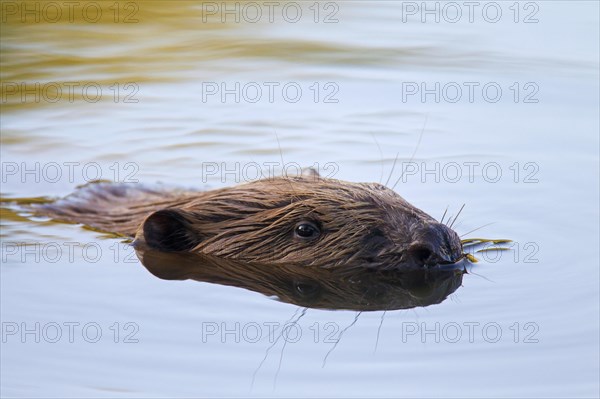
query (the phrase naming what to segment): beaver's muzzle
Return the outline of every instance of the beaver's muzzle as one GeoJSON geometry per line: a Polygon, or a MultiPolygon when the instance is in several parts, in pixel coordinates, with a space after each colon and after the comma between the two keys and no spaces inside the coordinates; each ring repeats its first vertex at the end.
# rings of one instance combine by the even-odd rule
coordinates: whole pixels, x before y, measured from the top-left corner
{"type": "Polygon", "coordinates": [[[408,247],[405,258],[408,264],[419,267],[429,267],[437,265],[454,263],[461,259],[463,254],[462,245],[458,236],[454,231],[443,224],[435,222],[421,225],[412,232],[413,240],[408,247]]]}

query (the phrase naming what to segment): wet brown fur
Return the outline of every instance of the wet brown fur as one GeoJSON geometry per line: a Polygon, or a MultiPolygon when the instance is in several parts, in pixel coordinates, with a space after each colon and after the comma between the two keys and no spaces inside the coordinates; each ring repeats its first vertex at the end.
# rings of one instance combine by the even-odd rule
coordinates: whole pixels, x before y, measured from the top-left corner
{"type": "Polygon", "coordinates": [[[454,260],[462,249],[457,235],[450,229],[426,230],[427,226],[439,225],[432,217],[410,204],[395,192],[378,183],[354,183],[314,176],[271,178],[205,192],[146,189],[136,185],[91,184],[73,195],[38,209],[38,213],[69,222],[81,223],[103,231],[134,237],[137,244],[145,244],[145,226],[149,216],[159,210],[168,210],[178,217],[178,223],[185,227],[176,231],[171,239],[180,241],[187,251],[243,260],[276,263],[296,263],[304,265],[329,267],[351,263],[359,263],[371,266],[389,267],[406,261],[407,250],[412,242],[428,240],[439,244],[440,257],[454,260]],[[296,224],[307,221],[319,226],[321,233],[318,238],[306,240],[294,235],[296,224]]]}

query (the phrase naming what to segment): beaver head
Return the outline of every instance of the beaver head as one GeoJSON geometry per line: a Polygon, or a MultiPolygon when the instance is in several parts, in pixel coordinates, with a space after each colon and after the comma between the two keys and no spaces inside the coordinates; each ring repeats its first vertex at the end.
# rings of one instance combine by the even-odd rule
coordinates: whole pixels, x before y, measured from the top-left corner
{"type": "Polygon", "coordinates": [[[419,268],[458,261],[463,256],[462,246],[458,235],[452,230],[410,204],[399,195],[381,184],[371,183],[354,183],[325,178],[300,176],[296,177],[282,177],[260,180],[228,188],[198,193],[150,214],[137,230],[135,244],[144,244],[153,249],[170,252],[180,251],[201,253],[247,261],[296,264],[308,266],[333,267],[343,265],[389,268],[419,268]]]}

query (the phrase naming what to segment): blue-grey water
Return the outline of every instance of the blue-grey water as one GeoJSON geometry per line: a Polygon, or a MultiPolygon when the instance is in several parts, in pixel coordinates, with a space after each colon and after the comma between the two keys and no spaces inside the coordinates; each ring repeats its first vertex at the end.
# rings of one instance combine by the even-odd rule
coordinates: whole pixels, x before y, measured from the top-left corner
{"type": "Polygon", "coordinates": [[[63,2],[1,2],[2,150],[2,222],[0,395],[4,397],[599,397],[599,5],[592,1],[477,2],[474,6],[456,3],[374,1],[300,2],[79,2],[72,10],[63,2]],[[388,184],[412,203],[437,218],[464,209],[454,227],[464,237],[511,238],[511,251],[484,253],[463,280],[463,286],[442,303],[424,308],[383,312],[327,311],[301,308],[243,289],[193,281],[165,281],[147,272],[128,245],[109,235],[20,213],[11,198],[62,197],[92,179],[204,188],[224,187],[256,177],[256,166],[281,173],[281,164],[319,167],[323,175],[351,181],[387,181],[397,153],[399,157],[388,184]],[[286,322],[300,318],[287,340],[274,342],[286,322]]]}

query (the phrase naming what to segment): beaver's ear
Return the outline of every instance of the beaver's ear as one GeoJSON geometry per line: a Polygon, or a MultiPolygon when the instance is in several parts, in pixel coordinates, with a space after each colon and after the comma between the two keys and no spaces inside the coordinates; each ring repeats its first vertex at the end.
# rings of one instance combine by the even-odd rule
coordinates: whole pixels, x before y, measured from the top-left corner
{"type": "Polygon", "coordinates": [[[311,167],[304,167],[306,168],[302,168],[301,172],[302,176],[307,177],[319,178],[320,176],[319,172],[315,168],[311,167]]]}
{"type": "Polygon", "coordinates": [[[184,211],[173,209],[164,209],[155,212],[146,218],[143,224],[143,232],[145,241],[148,246],[157,250],[173,252],[178,251],[186,251],[191,249],[201,242],[201,237],[195,232],[191,223],[187,217],[189,215],[184,211]]]}

